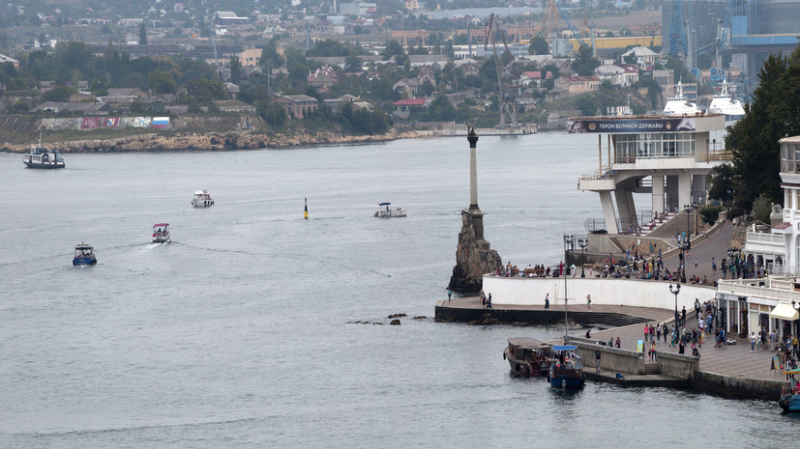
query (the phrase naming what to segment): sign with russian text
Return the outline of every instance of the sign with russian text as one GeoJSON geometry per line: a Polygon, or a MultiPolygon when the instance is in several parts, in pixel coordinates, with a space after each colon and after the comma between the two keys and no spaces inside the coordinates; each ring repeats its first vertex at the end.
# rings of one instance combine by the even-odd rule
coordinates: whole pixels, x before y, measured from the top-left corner
{"type": "Polygon", "coordinates": [[[615,119],[606,118],[598,119],[587,118],[581,119],[569,120],[568,125],[569,133],[633,133],[656,132],[686,132],[695,130],[695,118],[677,118],[629,119],[625,118],[615,119]]]}

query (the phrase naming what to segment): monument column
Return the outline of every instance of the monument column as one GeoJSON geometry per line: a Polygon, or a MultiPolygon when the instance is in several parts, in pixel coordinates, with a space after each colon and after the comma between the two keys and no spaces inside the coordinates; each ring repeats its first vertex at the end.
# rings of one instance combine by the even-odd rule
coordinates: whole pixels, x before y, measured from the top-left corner
{"type": "Polygon", "coordinates": [[[462,227],[459,235],[456,256],[456,262],[450,282],[449,288],[455,291],[466,292],[477,292],[482,288],[482,276],[502,267],[502,261],[498,253],[491,249],[489,242],[484,239],[483,215],[478,205],[477,184],[477,166],[476,149],[478,136],[472,127],[467,135],[470,146],[470,203],[468,209],[462,210],[462,227]]]}

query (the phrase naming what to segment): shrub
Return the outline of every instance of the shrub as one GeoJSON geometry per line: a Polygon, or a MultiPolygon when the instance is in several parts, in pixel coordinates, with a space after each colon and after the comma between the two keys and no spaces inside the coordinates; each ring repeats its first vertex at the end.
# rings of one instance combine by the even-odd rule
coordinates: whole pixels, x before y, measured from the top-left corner
{"type": "Polygon", "coordinates": [[[699,212],[702,217],[703,222],[710,225],[714,224],[718,220],[722,207],[717,205],[707,205],[699,209],[699,212]]]}

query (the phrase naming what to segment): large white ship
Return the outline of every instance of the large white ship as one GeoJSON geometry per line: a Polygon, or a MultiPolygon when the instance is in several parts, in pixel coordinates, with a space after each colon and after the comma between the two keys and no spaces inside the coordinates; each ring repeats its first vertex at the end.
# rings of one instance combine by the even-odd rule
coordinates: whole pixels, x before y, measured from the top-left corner
{"type": "Polygon", "coordinates": [[[720,94],[714,96],[708,110],[711,113],[719,113],[725,115],[725,127],[730,126],[734,124],[745,116],[745,111],[742,104],[739,100],[734,100],[728,91],[728,84],[723,81],[720,94]]]}
{"type": "Polygon", "coordinates": [[[678,116],[693,115],[702,112],[695,103],[690,102],[684,97],[680,80],[676,87],[676,94],[672,97],[670,97],[664,108],[663,113],[664,115],[673,116],[678,116]]]}

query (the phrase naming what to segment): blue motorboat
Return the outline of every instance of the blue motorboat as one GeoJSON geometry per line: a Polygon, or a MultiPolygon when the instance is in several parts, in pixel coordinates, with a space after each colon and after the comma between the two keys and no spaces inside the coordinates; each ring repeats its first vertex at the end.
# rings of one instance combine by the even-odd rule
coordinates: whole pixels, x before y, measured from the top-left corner
{"type": "Polygon", "coordinates": [[[548,372],[547,378],[551,386],[555,388],[580,388],[584,386],[585,380],[581,358],[574,352],[578,347],[571,345],[556,345],[551,348],[556,354],[556,358],[553,362],[548,372]]]}
{"type": "MultiPolygon", "coordinates": [[[[783,410],[785,412],[800,412],[800,383],[792,379],[792,384],[789,390],[784,389],[779,400],[779,405],[783,410]]],[[[795,376],[794,375],[800,374],[800,369],[795,368],[783,372],[783,374],[795,376]]]]}
{"type": "Polygon", "coordinates": [[[81,243],[75,246],[75,251],[73,261],[73,266],[94,266],[97,262],[95,254],[92,246],[84,243],[81,243]]]}

